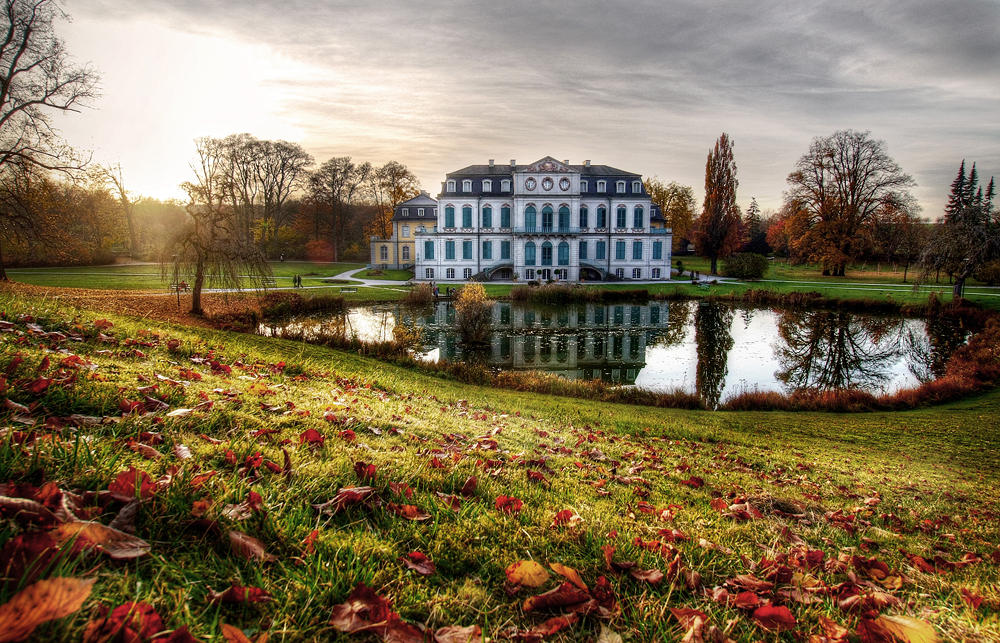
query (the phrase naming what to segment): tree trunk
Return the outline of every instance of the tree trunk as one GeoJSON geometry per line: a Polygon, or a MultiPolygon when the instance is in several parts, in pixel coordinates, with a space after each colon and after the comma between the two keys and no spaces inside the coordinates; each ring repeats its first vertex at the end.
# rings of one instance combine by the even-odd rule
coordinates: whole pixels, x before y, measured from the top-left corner
{"type": "Polygon", "coordinates": [[[909,263],[905,263],[907,264],[904,264],[904,268],[903,283],[906,283],[908,267],[909,263]]]}
{"type": "Polygon", "coordinates": [[[717,257],[711,257],[711,275],[717,275],[717,257]]]}
{"type": "Polygon", "coordinates": [[[130,204],[125,207],[126,218],[130,236],[130,255],[133,259],[137,258],[138,245],[134,222],[133,211],[131,204],[130,204]]]}

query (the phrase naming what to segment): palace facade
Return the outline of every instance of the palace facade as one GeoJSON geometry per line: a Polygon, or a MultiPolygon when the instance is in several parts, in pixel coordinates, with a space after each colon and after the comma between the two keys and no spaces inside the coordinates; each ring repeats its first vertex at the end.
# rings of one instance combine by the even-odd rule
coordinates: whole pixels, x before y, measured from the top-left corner
{"type": "Polygon", "coordinates": [[[458,282],[471,281],[563,281],[670,280],[672,234],[661,213],[644,189],[641,175],[586,161],[578,166],[548,157],[529,165],[497,165],[491,160],[488,165],[474,165],[448,174],[436,201],[425,194],[397,206],[393,219],[395,240],[372,240],[372,264],[404,267],[408,262],[401,249],[409,245],[415,277],[419,281],[458,282]],[[402,235],[405,224],[407,234],[413,234],[412,241],[402,235]]]}

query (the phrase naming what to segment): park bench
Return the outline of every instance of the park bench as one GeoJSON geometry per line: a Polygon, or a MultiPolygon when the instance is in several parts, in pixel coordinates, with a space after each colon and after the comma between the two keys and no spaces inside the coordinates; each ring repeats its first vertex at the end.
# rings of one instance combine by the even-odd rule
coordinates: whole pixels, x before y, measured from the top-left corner
{"type": "Polygon", "coordinates": [[[190,290],[190,286],[186,283],[183,282],[179,283],[170,283],[170,290],[173,292],[177,292],[182,291],[187,292],[190,290]]]}
{"type": "Polygon", "coordinates": [[[340,288],[340,293],[355,293],[357,292],[357,288],[355,287],[344,287],[340,288]]]}
{"type": "Polygon", "coordinates": [[[277,285],[275,279],[273,278],[264,278],[262,281],[263,285],[267,287],[273,287],[277,285]]]}

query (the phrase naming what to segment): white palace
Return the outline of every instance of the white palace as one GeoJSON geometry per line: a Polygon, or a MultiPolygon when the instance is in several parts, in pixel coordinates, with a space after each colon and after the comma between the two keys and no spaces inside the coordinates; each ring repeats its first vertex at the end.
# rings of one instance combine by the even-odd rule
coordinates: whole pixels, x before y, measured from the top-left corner
{"type": "Polygon", "coordinates": [[[565,281],[670,280],[672,232],[645,190],[640,175],[585,161],[581,166],[547,157],[531,165],[495,165],[474,165],[448,174],[436,201],[424,194],[395,208],[392,240],[372,240],[373,263],[406,265],[399,247],[404,246],[418,281],[565,281]]]}

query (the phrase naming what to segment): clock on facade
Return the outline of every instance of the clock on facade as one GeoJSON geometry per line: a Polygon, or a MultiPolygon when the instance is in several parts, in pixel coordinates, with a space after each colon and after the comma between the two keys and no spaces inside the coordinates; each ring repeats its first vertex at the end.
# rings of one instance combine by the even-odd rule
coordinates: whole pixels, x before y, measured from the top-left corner
{"type": "Polygon", "coordinates": [[[559,184],[560,188],[564,191],[569,190],[570,186],[570,181],[569,179],[564,177],[564,178],[560,179],[559,184]]]}
{"type": "Polygon", "coordinates": [[[536,182],[534,178],[528,178],[526,179],[525,184],[525,188],[528,190],[534,190],[536,187],[536,182]]]}
{"type": "Polygon", "coordinates": [[[548,190],[552,190],[554,183],[552,179],[547,177],[542,180],[542,185],[543,189],[548,190]]]}

